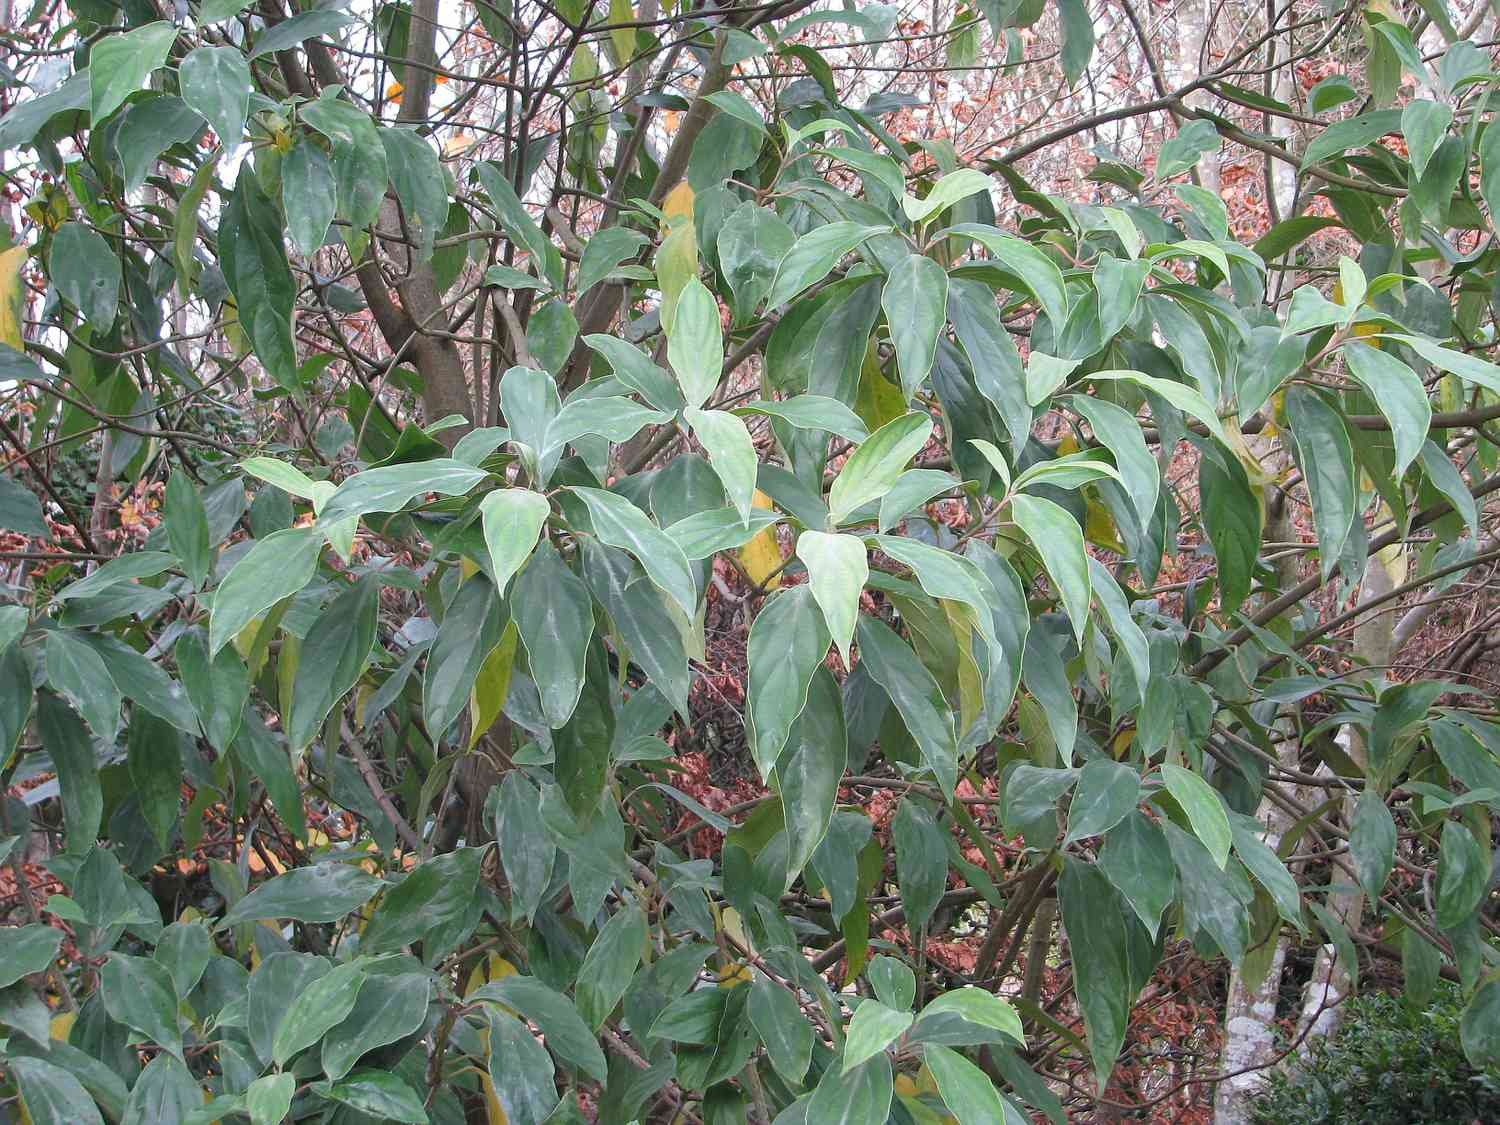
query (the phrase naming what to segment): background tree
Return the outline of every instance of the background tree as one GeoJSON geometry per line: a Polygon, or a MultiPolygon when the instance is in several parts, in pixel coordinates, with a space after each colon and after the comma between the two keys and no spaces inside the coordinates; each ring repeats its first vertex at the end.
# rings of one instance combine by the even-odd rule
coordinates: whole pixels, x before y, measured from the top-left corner
{"type": "Polygon", "coordinates": [[[0,147],[16,241],[0,255],[0,523],[8,584],[0,618],[0,858],[14,879],[0,970],[0,1093],[33,1120],[746,1122],[1245,1118],[1250,1079],[1335,1026],[1359,982],[1395,980],[1419,1008],[1444,976],[1461,989],[1461,1046],[1478,1069],[1500,1064],[1492,815],[1500,805],[1491,669],[1500,368],[1495,366],[1491,16],[1442,7],[965,5],[403,3],[298,9],[216,0],[166,11],[139,0],[11,13],[0,147]]]}

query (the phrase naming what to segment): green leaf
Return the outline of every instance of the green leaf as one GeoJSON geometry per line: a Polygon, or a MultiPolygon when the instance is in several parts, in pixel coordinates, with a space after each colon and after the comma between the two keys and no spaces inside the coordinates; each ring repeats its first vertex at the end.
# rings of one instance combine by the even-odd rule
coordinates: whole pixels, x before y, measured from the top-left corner
{"type": "Polygon", "coordinates": [[[1244,466],[1238,459],[1219,447],[1204,445],[1199,467],[1201,512],[1217,563],[1222,613],[1233,613],[1238,609],[1251,589],[1256,561],[1260,547],[1263,512],[1261,501],[1251,485],[1244,466]]]}
{"type": "Polygon", "coordinates": [[[421,262],[431,257],[434,243],[446,224],[449,208],[446,180],[436,152],[428,142],[412,128],[384,128],[378,133],[385,152],[391,182],[401,206],[406,229],[416,244],[416,258],[421,262]]]}
{"type": "Polygon", "coordinates": [[[1326,581],[1339,560],[1358,514],[1358,481],[1355,475],[1352,447],[1344,424],[1338,413],[1310,388],[1298,385],[1288,388],[1285,397],[1285,409],[1289,428],[1298,452],[1298,460],[1311,495],[1322,576],[1326,581]]]}
{"type": "Polygon", "coordinates": [[[325,9],[299,13],[268,28],[256,39],[250,56],[252,60],[271,54],[297,47],[306,40],[335,33],[352,22],[352,16],[336,11],[325,9]]]}
{"type": "Polygon", "coordinates": [[[753,441],[743,421],[731,413],[717,410],[702,410],[690,407],[684,411],[684,418],[692,429],[694,435],[708,453],[711,466],[722,482],[726,495],[740,515],[742,522],[749,522],[758,471],[758,460],[753,441]]]}
{"type": "Polygon", "coordinates": [[[1069,512],[1052,501],[1038,496],[1017,493],[1010,498],[1014,521],[1032,542],[1063,603],[1080,646],[1087,623],[1091,596],[1091,586],[1085,545],[1082,530],[1069,512]]]}
{"type": "Polygon", "coordinates": [[[51,278],[60,296],[78,309],[93,328],[102,333],[112,326],[116,316],[122,277],[120,261],[107,241],[93,229],[76,222],[62,224],[54,235],[49,260],[51,278]]]}
{"type": "Polygon", "coordinates": [[[1133,414],[1108,400],[1088,395],[1072,396],[1071,404],[1089,423],[1096,439],[1108,449],[1113,456],[1123,484],[1142,525],[1148,526],[1156,511],[1160,485],[1160,469],[1145,443],[1142,426],[1133,414]]]}
{"type": "Polygon", "coordinates": [[[516,975],[486,986],[478,995],[486,999],[493,999],[513,1009],[538,1026],[552,1051],[582,1074],[602,1083],[607,1077],[607,1062],[595,1036],[571,1002],[536,978],[516,975]]]}
{"type": "Polygon", "coordinates": [[[847,738],[839,685],[825,666],[819,665],[815,671],[805,704],[791,728],[786,744],[775,766],[775,776],[783,807],[788,843],[787,877],[788,885],[800,873],[826,835],[833,814],[847,758],[847,738]]]}
{"type": "Polygon", "coordinates": [[[559,1098],[555,1084],[553,1062],[546,1050],[519,1020],[495,1008],[489,1008],[486,1013],[489,1024],[489,1050],[488,1069],[493,1086],[509,1125],[540,1125],[558,1105],[559,1098]]]}
{"type": "Polygon", "coordinates": [[[204,733],[213,747],[222,752],[229,748],[241,726],[245,703],[249,693],[248,671],[233,647],[225,647],[209,662],[203,629],[195,627],[184,634],[174,648],[181,683],[198,715],[204,733]]]}
{"type": "Polygon", "coordinates": [[[677,376],[686,404],[694,408],[701,407],[713,393],[719,381],[724,358],[718,303],[705,285],[696,276],[688,280],[680,294],[668,333],[668,359],[677,376]]]}
{"type": "Polygon", "coordinates": [[[765,400],[746,403],[735,408],[734,413],[760,415],[778,418],[797,428],[818,432],[832,433],[854,442],[864,441],[868,432],[857,414],[838,399],[816,394],[799,394],[783,400],[765,400]]]}
{"type": "Polygon", "coordinates": [[[843,1057],[842,1070],[845,1075],[888,1047],[912,1025],[914,1017],[909,1011],[897,1011],[873,999],[864,999],[855,1011],[847,1029],[843,1057]]]}
{"type": "Polygon", "coordinates": [[[251,1118],[251,1125],[279,1125],[285,1118],[290,1108],[297,1084],[295,1076],[289,1073],[282,1073],[262,1076],[250,1083],[243,1095],[243,1110],[251,1118]]]}
{"type": "Polygon", "coordinates": [[[149,1062],[136,1079],[122,1119],[123,1125],[151,1122],[185,1121],[204,1105],[204,1091],[185,1063],[171,1054],[159,1053],[149,1062]]]}
{"type": "Polygon", "coordinates": [[[765,1044],[768,1058],[779,1076],[794,1087],[800,1085],[809,1068],[816,1035],[811,1023],[803,1013],[793,992],[761,975],[757,975],[752,985],[748,1005],[748,1013],[755,1030],[765,1044]]]}
{"type": "Polygon", "coordinates": [[[1268,892],[1277,905],[1277,913],[1302,930],[1302,898],[1298,891],[1298,880],[1292,878],[1292,873],[1260,835],[1265,830],[1258,820],[1237,814],[1231,825],[1235,834],[1235,851],[1244,866],[1268,892]]]}
{"type": "Polygon", "coordinates": [[[233,152],[241,142],[248,113],[252,82],[249,67],[242,52],[233,46],[214,47],[206,46],[193,49],[183,58],[178,71],[179,91],[186,104],[207,120],[225,152],[233,152]]]}
{"type": "Polygon", "coordinates": [[[464,711],[486,658],[500,642],[504,626],[500,600],[493,587],[482,575],[475,575],[462,585],[447,609],[428,656],[423,678],[423,717],[429,731],[435,738],[444,735],[464,711]]]}
{"type": "Polygon", "coordinates": [[[1053,324],[1059,329],[1067,320],[1068,302],[1062,273],[1052,259],[1027,241],[984,224],[964,223],[949,228],[945,234],[973,239],[986,249],[1006,271],[1014,274],[1038,302],[1053,324]]]}
{"type": "Polygon", "coordinates": [[[59,698],[48,693],[38,695],[36,723],[41,742],[51,758],[58,779],[60,800],[66,832],[66,848],[71,853],[87,852],[97,838],[103,817],[104,803],[94,749],[87,730],[75,711],[59,698]]]}
{"type": "Polygon", "coordinates": [[[1217,151],[1222,144],[1217,130],[1212,122],[1201,118],[1184,121],[1176,134],[1165,142],[1158,153],[1154,170],[1154,178],[1158,181],[1165,181],[1195,167],[1206,153],[1217,151]]]}
{"type": "Polygon", "coordinates": [[[903,396],[909,401],[931,371],[939,337],[945,324],[948,295],[948,277],[941,265],[924,255],[912,253],[890,271],[882,292],[881,301],[896,354],[903,396]]]}
{"type": "Polygon", "coordinates": [[[886,231],[889,227],[864,225],[854,222],[834,222],[816,228],[799,238],[780,259],[767,299],[767,309],[773,309],[787,303],[826,277],[843,257],[870,238],[886,231]]]}
{"type": "Polygon", "coordinates": [[[494,207],[501,225],[512,239],[529,252],[536,266],[538,273],[550,282],[554,289],[561,290],[563,286],[563,276],[561,255],[522,204],[505,172],[499,165],[487,161],[479,164],[476,169],[480,182],[494,207]]]}
{"type": "Polygon", "coordinates": [[[127,757],[129,775],[139,800],[142,814],[160,844],[165,847],[171,843],[171,831],[177,819],[184,770],[181,742],[175,729],[169,724],[144,711],[133,713],[130,726],[127,757]]]}
{"type": "Polygon", "coordinates": [[[829,492],[830,519],[835,525],[864,505],[882,497],[891,489],[909,460],[925,446],[933,428],[931,416],[914,412],[892,420],[879,428],[851,454],[842,467],[829,492]]]}
{"type": "Polygon", "coordinates": [[[581,398],[575,395],[562,408],[548,426],[546,455],[586,435],[599,435],[617,443],[628,441],[647,425],[658,425],[672,421],[672,415],[664,411],[652,410],[622,396],[612,396],[596,398],[581,398]]]}
{"type": "Polygon", "coordinates": [[[581,540],[584,578],[598,603],[602,604],[629,651],[632,659],[645,669],[653,684],[679,714],[687,715],[691,679],[680,614],[676,614],[663,593],[628,555],[588,537],[581,540]]]}
{"type": "Polygon", "coordinates": [[[1058,10],[1063,36],[1061,55],[1061,64],[1066,83],[1069,88],[1076,86],[1088,67],[1093,55],[1095,40],[1093,21],[1085,0],[1059,0],[1058,10]]]}
{"type": "Polygon", "coordinates": [[[297,357],[290,319],[297,289],[286,257],[281,216],[262,188],[253,168],[247,163],[241,169],[219,228],[220,265],[227,285],[235,300],[238,319],[260,362],[280,386],[300,394],[297,357]]]}
{"type": "Polygon", "coordinates": [[[201,587],[211,572],[213,560],[206,510],[202,499],[185,470],[177,469],[169,477],[165,491],[164,514],[168,541],[195,587],[201,587]]]}
{"type": "Polygon", "coordinates": [[[1423,445],[1420,456],[1429,481],[1465,521],[1471,536],[1478,536],[1478,507],[1466,481],[1458,472],[1448,454],[1433,441],[1429,440],[1423,445]]]}
{"type": "Polygon", "coordinates": [[[1086,763],[1081,770],[1068,815],[1064,847],[1078,840],[1105,834],[1135,809],[1140,797],[1140,777],[1134,767],[1106,758],[1097,758],[1086,763]]]}
{"type": "Polygon", "coordinates": [[[430,492],[443,496],[464,495],[489,475],[483,470],[451,458],[437,458],[416,463],[390,465],[364,471],[348,478],[330,497],[319,514],[322,526],[329,526],[342,520],[372,512],[395,512],[401,510],[414,499],[430,492]]]}
{"type": "Polygon", "coordinates": [[[381,1120],[407,1123],[411,1125],[426,1125],[429,1119],[422,1101],[407,1083],[394,1074],[381,1070],[363,1069],[354,1072],[345,1079],[330,1086],[323,1093],[328,1099],[348,1106],[359,1113],[381,1120]]]}
{"type": "Polygon", "coordinates": [[[903,800],[892,823],[892,841],[894,845],[899,888],[907,926],[924,930],[940,902],[947,884],[948,856],[946,835],[929,813],[908,797],[903,800]]]}
{"type": "Polygon", "coordinates": [[[362,959],[337,966],[309,985],[295,997],[276,1029],[272,1043],[272,1059],[279,1068],[302,1050],[320,1041],[327,1032],[342,1021],[352,1010],[365,976],[365,969],[362,959]]]}
{"type": "Polygon", "coordinates": [[[209,628],[209,655],[213,656],[253,620],[287,597],[299,592],[314,577],[324,544],[324,536],[314,527],[294,527],[278,531],[256,542],[236,563],[217,588],[213,599],[209,628]]]}
{"type": "Polygon", "coordinates": [[[589,239],[580,258],[576,282],[576,292],[581,295],[609,276],[623,262],[635,256],[649,240],[640,232],[616,225],[599,230],[589,239]]]}
{"type": "Polygon", "coordinates": [[[1357,804],[1350,830],[1349,845],[1357,876],[1361,886],[1372,900],[1377,899],[1393,868],[1397,838],[1396,826],[1386,803],[1373,788],[1365,788],[1357,804]]]}
{"type": "Polygon", "coordinates": [[[112,742],[119,727],[121,695],[100,655],[74,631],[57,629],[48,632],[45,647],[48,684],[67,699],[85,718],[95,736],[107,742],[112,742]]]}
{"type": "Polygon", "coordinates": [[[33,1125],[104,1125],[104,1119],[93,1099],[75,1076],[66,1069],[43,1060],[13,1054],[7,1058],[6,1065],[15,1079],[22,1106],[33,1125]]]}
{"type": "Polygon", "coordinates": [[[1431,409],[1426,390],[1417,374],[1403,362],[1386,352],[1356,340],[1344,344],[1344,353],[1351,376],[1363,386],[1375,400],[1378,407],[1391,423],[1396,453],[1394,476],[1398,479],[1404,475],[1407,468],[1419,455],[1431,424],[1431,409]]]}
{"type": "Polygon", "coordinates": [[[994,292],[981,281],[950,277],[948,314],[958,340],[973,370],[975,385],[981,394],[995,406],[1015,449],[1024,447],[1031,430],[1033,409],[1027,399],[1024,373],[1020,354],[1000,318],[994,292]]]}
{"type": "Polygon", "coordinates": [[[44,519],[40,502],[33,493],[8,477],[0,476],[0,528],[46,539],[50,537],[50,532],[44,519]]]}
{"type": "Polygon", "coordinates": [[[586,656],[594,625],[593,604],[587,586],[562,560],[550,543],[542,542],[516,580],[510,604],[541,698],[542,711],[552,728],[562,727],[576,708],[583,686],[586,656]]]}
{"type": "Polygon", "coordinates": [[[851,1071],[835,1066],[828,1066],[806,1107],[806,1122],[821,1125],[885,1125],[889,1117],[893,1094],[892,1068],[889,1056],[882,1051],[877,1053],[862,1066],[851,1071]]]}
{"type": "Polygon", "coordinates": [[[811,591],[822,613],[829,632],[847,668],[853,667],[849,651],[859,610],[860,598],[869,575],[867,549],[860,537],[809,530],[802,533],[797,540],[796,554],[807,568],[811,591]]]}
{"type": "Polygon", "coordinates": [[[1168,761],[1160,768],[1167,789],[1187,816],[1194,833],[1203,844],[1219,868],[1225,867],[1232,842],[1232,834],[1223,803],[1217,792],[1200,775],[1168,761]]]}
{"type": "Polygon", "coordinates": [[[1490,874],[1488,857],[1467,827],[1454,820],[1445,820],[1442,831],[1436,885],[1436,921],[1440,929],[1453,930],[1469,919],[1484,897],[1490,874]]]}
{"type": "Polygon", "coordinates": [[[1384,136],[1401,131],[1402,111],[1397,108],[1371,111],[1330,125],[1305,148],[1299,168],[1304,170],[1316,163],[1341,155],[1351,148],[1363,148],[1384,136]]]}
{"type": "Polygon", "coordinates": [[[386,193],[389,174],[385,152],[377,127],[368,113],[339,97],[329,88],[318,100],[301,104],[300,113],[303,120],[330,140],[338,188],[338,214],[358,231],[374,222],[386,193]]]}
{"type": "MultiPolygon", "coordinates": [[[[1435,367],[1482,387],[1500,394],[1500,367],[1466,353],[1443,347],[1425,337],[1391,333],[1390,338],[1407,345],[1435,367]]],[[[1500,131],[1493,135],[1500,139],[1500,131]]]]}
{"type": "Polygon", "coordinates": [[[169,22],[159,20],[128,32],[112,34],[94,44],[90,50],[88,71],[91,85],[91,120],[95,127],[102,126],[105,120],[128,96],[141,88],[152,73],[164,64],[177,35],[177,29],[169,22]]]}
{"type": "Polygon", "coordinates": [[[1089,372],[1088,378],[1095,381],[1116,380],[1132,382],[1159,395],[1171,405],[1202,422],[1212,435],[1228,447],[1230,442],[1221,420],[1212,406],[1200,391],[1175,381],[1153,377],[1137,371],[1125,370],[1089,372]]]}
{"type": "Polygon", "coordinates": [[[617,337],[600,334],[584,336],[584,343],[604,358],[611,368],[616,378],[660,410],[673,413],[681,409],[684,404],[678,385],[672,376],[654,363],[636,347],[617,337]]]}
{"type": "Polygon", "coordinates": [[[575,487],[570,490],[586,503],[596,536],[606,544],[627,551],[636,557],[652,580],[691,619],[696,612],[697,596],[695,580],[686,558],[675,541],[654,524],[639,508],[618,494],[598,489],[575,487]]]}
{"type": "Polygon", "coordinates": [[[747,201],[733,211],[720,230],[717,239],[718,258],[724,279],[730,288],[737,320],[747,317],[768,293],[779,263],[796,241],[796,234],[773,209],[747,201]]]}
{"type": "Polygon", "coordinates": [[[178,1004],[171,977],[166,968],[149,959],[113,952],[100,970],[100,990],[111,1019],[141,1033],[149,1041],[181,1057],[182,1041],[178,1025],[178,1004]]]}
{"type": "Polygon", "coordinates": [[[957,782],[957,742],[954,730],[954,717],[932,675],[915,654],[890,628],[876,618],[861,614],[856,629],[862,664],[867,666],[871,675],[887,692],[917,744],[925,762],[932,771],[945,797],[950,799],[957,782]]]}
{"type": "Polygon", "coordinates": [[[1460,1037],[1464,1052],[1471,1064],[1476,1067],[1492,1068],[1500,1064],[1500,976],[1492,975],[1479,986],[1465,1007],[1460,1020],[1460,1037]]]}
{"type": "Polygon", "coordinates": [[[1104,1090],[1125,1038],[1132,998],[1127,952],[1130,945],[1126,917],[1113,907],[1111,887],[1097,867],[1067,855],[1057,888],[1062,918],[1072,954],[1073,989],[1082,1009],[1098,1090],[1104,1090]]]}
{"type": "Polygon", "coordinates": [[[182,922],[178,921],[165,928],[154,952],[154,959],[166,967],[173,982],[175,993],[180,999],[190,995],[204,974],[210,961],[217,953],[209,927],[201,921],[182,922]]]}
{"type": "Polygon", "coordinates": [[[282,195],[289,236],[297,249],[303,256],[311,256],[324,244],[337,207],[337,184],[333,164],[320,148],[307,138],[303,136],[282,161],[282,195]]]}
{"type": "Polygon", "coordinates": [[[1019,1015],[1011,1004],[992,993],[973,986],[965,986],[943,994],[927,1004],[920,1014],[918,1025],[914,1032],[914,1038],[920,1038],[922,1033],[921,1021],[945,1015],[957,1016],[968,1023],[1000,1031],[1024,1046],[1024,1032],[1019,1015]]]}
{"type": "Polygon", "coordinates": [[[1435,150],[1446,134],[1453,117],[1453,110],[1448,105],[1425,99],[1413,99],[1402,109],[1401,130],[1407,143],[1408,155],[1414,178],[1421,179],[1435,150]]]}
{"type": "Polygon", "coordinates": [[[542,828],[539,812],[540,795],[535,786],[517,770],[506,771],[501,784],[496,814],[496,838],[499,845],[499,854],[511,891],[511,911],[513,919],[524,917],[529,924],[533,919],[549,884],[556,859],[557,847],[542,828]]]}
{"type": "Polygon", "coordinates": [[[0,954],[0,988],[6,988],[27,976],[44,972],[57,956],[63,935],[63,930],[45,924],[32,923],[8,930],[9,935],[0,954]]]}
{"type": "Polygon", "coordinates": [[[769,775],[782,754],[796,719],[805,706],[813,676],[827,654],[831,639],[810,587],[803,585],[778,591],[765,601],[751,626],[747,644],[748,683],[747,704],[752,755],[763,778],[769,775]]]}
{"type": "Polygon", "coordinates": [[[737,549],[750,541],[761,531],[784,519],[781,513],[771,509],[754,508],[749,524],[742,523],[738,511],[731,508],[721,508],[686,517],[663,529],[690,560],[705,559],[721,551],[737,549]]]}
{"type": "Polygon", "coordinates": [[[908,194],[903,195],[902,206],[907,218],[914,223],[925,222],[944,209],[975,194],[989,191],[993,182],[988,174],[973,168],[960,168],[941,177],[923,199],[919,200],[908,194]]]}
{"type": "Polygon", "coordinates": [[[329,603],[305,638],[296,673],[290,713],[286,721],[287,738],[294,750],[301,751],[311,742],[334,706],[355,686],[368,663],[375,638],[378,617],[380,584],[378,578],[368,574],[329,603]]]}
{"type": "Polygon", "coordinates": [[[587,1024],[598,1031],[623,996],[640,962],[648,934],[647,919],[637,905],[630,904],[617,911],[600,930],[581,965],[575,992],[579,1013],[587,1024]]]}
{"type": "Polygon", "coordinates": [[[484,495],[479,507],[486,547],[490,556],[496,590],[503,595],[511,579],[528,559],[537,543],[537,537],[550,513],[550,505],[544,496],[528,489],[509,488],[495,490],[484,495]]]}
{"type": "Polygon", "coordinates": [[[473,902],[480,871],[481,849],[465,846],[421,863],[383,896],[362,936],[361,950],[372,953],[392,950],[419,940],[435,929],[450,926],[468,913],[473,902]]]}
{"type": "Polygon", "coordinates": [[[924,1050],[925,1060],[946,1106],[961,1125],[994,1125],[1010,1120],[1002,1099],[989,1077],[977,1066],[952,1049],[930,1043],[924,1050]]]}

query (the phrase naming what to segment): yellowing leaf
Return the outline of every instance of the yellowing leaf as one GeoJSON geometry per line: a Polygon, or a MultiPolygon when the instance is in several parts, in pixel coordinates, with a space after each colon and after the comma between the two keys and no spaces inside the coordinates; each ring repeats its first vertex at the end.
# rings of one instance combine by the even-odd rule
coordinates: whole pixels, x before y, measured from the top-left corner
{"type": "Polygon", "coordinates": [[[518,629],[513,618],[508,622],[499,642],[485,658],[470,694],[469,711],[471,727],[467,749],[472,750],[484,734],[497,719],[508,696],[518,640],[518,629]]]}
{"type": "MultiPolygon", "coordinates": [[[[780,569],[783,562],[775,526],[771,525],[759,532],[738,551],[738,559],[747,576],[757,585],[772,589],[780,588],[780,569]]],[[[768,509],[772,507],[772,501],[765,493],[757,489],[753,496],[752,503],[754,507],[768,509]]]]}
{"type": "Polygon", "coordinates": [[[906,402],[899,385],[886,378],[880,367],[878,352],[873,337],[868,346],[862,368],[854,409],[869,431],[873,432],[906,412],[906,402]]]}
{"type": "Polygon", "coordinates": [[[21,273],[27,258],[27,249],[23,244],[0,252],[0,342],[19,350],[23,348],[21,329],[23,302],[23,292],[21,273]]]}
{"type": "Polygon", "coordinates": [[[668,193],[661,207],[667,219],[665,236],[656,254],[655,266],[658,286],[662,294],[661,323],[664,330],[670,330],[678,297],[688,281],[698,275],[697,237],[693,220],[693,190],[685,180],[668,193]]]}
{"type": "Polygon", "coordinates": [[[967,605],[947,599],[940,599],[939,603],[943,610],[950,630],[956,643],[960,714],[960,731],[967,731],[977,717],[983,705],[983,687],[978,666],[973,653],[974,613],[967,605]]]}
{"type": "Polygon", "coordinates": [[[617,66],[625,66],[630,62],[635,52],[636,32],[632,26],[621,26],[632,24],[636,18],[632,0],[610,0],[608,21],[613,26],[610,36],[617,66]]]}
{"type": "Polygon", "coordinates": [[[1128,553],[1119,538],[1112,516],[1104,505],[1092,496],[1087,496],[1086,501],[1085,539],[1097,547],[1122,555],[1128,553]]]}
{"type": "Polygon", "coordinates": [[[694,192],[689,183],[685,180],[675,186],[667,195],[663,201],[661,209],[667,220],[668,229],[675,229],[681,222],[693,220],[694,192]]]}

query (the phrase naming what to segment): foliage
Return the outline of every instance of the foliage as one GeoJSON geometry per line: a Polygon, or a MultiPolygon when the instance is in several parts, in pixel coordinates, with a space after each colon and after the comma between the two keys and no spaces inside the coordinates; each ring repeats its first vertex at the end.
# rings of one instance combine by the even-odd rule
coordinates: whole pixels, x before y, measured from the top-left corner
{"type": "Polygon", "coordinates": [[[1313,1042],[1307,1057],[1291,1070],[1272,1072],[1254,1107],[1255,1125],[1331,1125],[1356,1122],[1383,1125],[1419,1121],[1440,1125],[1461,1125],[1495,1118],[1500,1112],[1500,1072],[1474,1069],[1459,1048],[1460,997],[1456,988],[1444,984],[1426,1009],[1417,1009],[1395,997],[1374,991],[1354,999],[1338,1040],[1313,1042]]]}
{"type": "MultiPolygon", "coordinates": [[[[847,96],[800,34],[829,21],[880,44],[895,28],[891,9],[550,7],[475,5],[471,30],[500,63],[476,77],[458,46],[438,60],[435,3],[288,13],[204,0],[179,27],[144,4],[82,9],[50,31],[75,68],[54,90],[29,89],[0,125],[14,180],[29,184],[27,240],[0,255],[6,464],[0,512],[24,569],[0,615],[1,850],[36,918],[0,946],[4,1079],[33,1121],[291,1119],[850,1122],[1061,1119],[1059,1076],[1106,1090],[1140,996],[1169,940],[1252,965],[1282,928],[1334,946],[1351,973],[1372,933],[1334,905],[1357,882],[1420,995],[1446,963],[1463,980],[1463,1046],[1477,1064],[1500,1055],[1491,870],[1500,732],[1485,701],[1441,679],[1346,666],[1339,641],[1366,567],[1401,559],[1392,599],[1436,590],[1496,556],[1481,510],[1496,476],[1492,196],[1499,152],[1487,128],[1490,57],[1459,40],[1429,66],[1405,25],[1371,17],[1366,28],[1425,97],[1333,121],[1294,160],[1330,215],[1287,217],[1252,244],[1236,237],[1221,198],[1179,178],[1220,141],[1268,146],[1211,113],[1187,112],[1153,172],[1101,159],[1089,200],[1040,193],[1016,166],[1028,147],[964,163],[951,143],[904,141],[887,127],[904,98],[847,96]],[[720,631],[744,647],[743,677],[714,678],[740,709],[756,791],[744,808],[708,808],[686,762],[720,631]],[[1053,999],[1008,983],[1024,935],[1054,898],[1068,942],[1071,987],[1053,999]],[[1286,254],[1331,225],[1350,249],[1285,298],[1286,254]],[[954,911],[980,903],[991,926],[971,967],[936,956],[954,911]],[[128,547],[109,535],[114,481],[161,500],[128,547]],[[52,483],[57,464],[97,463],[93,512],[52,483]],[[1263,534],[1288,498],[1307,509],[1306,534],[1290,547],[1263,534]],[[56,894],[33,902],[23,863],[36,833],[56,894]],[[1295,819],[1272,847],[1257,816],[1273,804],[1295,819]]],[[[1068,86],[1090,66],[1096,34],[1084,5],[984,5],[944,33],[1021,53],[1020,28],[1054,20],[1068,86]]]]}

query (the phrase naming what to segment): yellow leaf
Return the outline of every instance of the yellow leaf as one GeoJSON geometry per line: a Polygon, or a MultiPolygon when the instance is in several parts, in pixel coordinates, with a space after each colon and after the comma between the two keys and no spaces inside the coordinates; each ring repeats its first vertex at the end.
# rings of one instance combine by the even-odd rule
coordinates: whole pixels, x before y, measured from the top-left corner
{"type": "Polygon", "coordinates": [[[511,962],[497,954],[491,953],[487,958],[477,963],[468,978],[462,994],[466,997],[486,984],[504,979],[517,974],[517,970],[511,962]]]}
{"type": "MultiPolygon", "coordinates": [[[[776,527],[772,525],[763,529],[739,550],[738,559],[747,576],[758,586],[774,589],[780,587],[780,575],[779,571],[784,561],[776,534],[776,527]]],[[[772,508],[772,500],[763,492],[757,489],[752,500],[755,507],[767,509],[772,508]]]]}
{"type": "Polygon", "coordinates": [[[469,710],[471,730],[467,749],[472,750],[479,740],[497,719],[507,698],[517,647],[518,631],[514,618],[507,623],[499,642],[485,658],[477,677],[469,699],[469,710]]]}
{"type": "Polygon", "coordinates": [[[1121,760],[1127,754],[1135,736],[1135,728],[1131,726],[1125,728],[1115,735],[1111,742],[1111,754],[1117,760],[1121,760]]]}
{"type": "Polygon", "coordinates": [[[718,983],[720,988],[728,989],[736,987],[742,983],[747,984],[752,983],[753,979],[749,966],[739,962],[731,962],[721,971],[718,983]]]}
{"type": "Polygon", "coordinates": [[[23,290],[21,272],[27,259],[27,248],[23,244],[0,252],[0,342],[19,350],[23,349],[21,326],[23,306],[23,290]]]}

